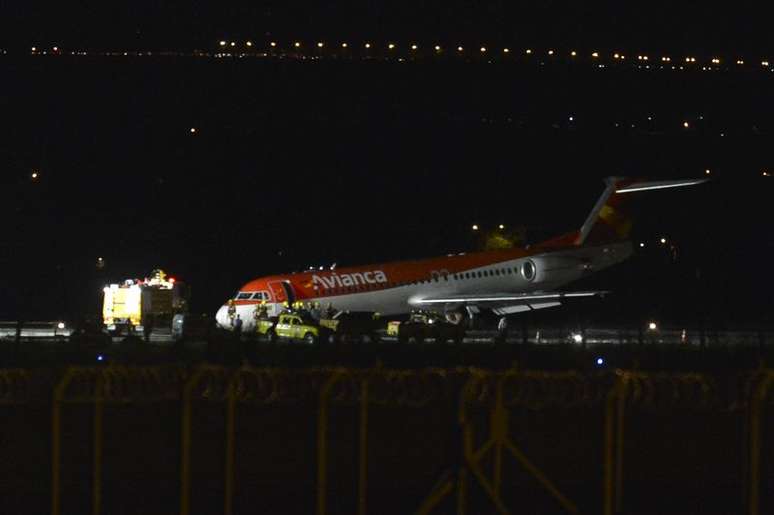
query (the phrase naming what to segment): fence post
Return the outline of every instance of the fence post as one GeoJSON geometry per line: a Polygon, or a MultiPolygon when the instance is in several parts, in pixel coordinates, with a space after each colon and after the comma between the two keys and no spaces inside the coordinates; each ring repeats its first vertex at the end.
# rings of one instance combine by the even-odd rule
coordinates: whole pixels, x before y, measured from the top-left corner
{"type": "Polygon", "coordinates": [[[624,425],[625,404],[629,381],[631,377],[627,372],[622,376],[622,382],[618,396],[616,430],[616,452],[615,475],[615,507],[616,513],[621,513],[622,509],[623,475],[624,425]]]}
{"type": "Polygon", "coordinates": [[[225,478],[224,511],[224,515],[231,515],[233,511],[234,477],[235,459],[235,422],[236,400],[236,386],[239,376],[239,370],[237,370],[229,382],[227,393],[227,410],[225,464],[225,478]]]}
{"type": "Polygon", "coordinates": [[[99,515],[101,510],[102,492],[102,468],[103,446],[103,402],[104,380],[102,373],[99,372],[96,379],[93,430],[94,434],[93,451],[93,500],[92,511],[93,515],[99,515]]]}
{"type": "Polygon", "coordinates": [[[185,385],[183,391],[183,397],[181,439],[181,479],[180,502],[180,511],[181,515],[188,515],[190,512],[190,493],[191,459],[190,455],[191,451],[191,428],[192,394],[193,390],[205,372],[205,368],[201,367],[194,373],[185,385]]]}
{"type": "Polygon", "coordinates": [[[616,399],[620,385],[620,376],[617,376],[615,383],[606,398],[606,404],[604,428],[604,462],[603,511],[604,515],[613,515],[614,485],[614,435],[616,399]]]}
{"type": "Polygon", "coordinates": [[[340,371],[335,371],[322,386],[319,397],[318,425],[317,426],[317,446],[318,450],[317,459],[317,515],[324,515],[326,510],[327,450],[328,397],[333,386],[340,376],[340,371]]]}
{"type": "Polygon", "coordinates": [[[70,366],[67,370],[60,381],[55,388],[54,393],[52,407],[52,462],[51,509],[52,515],[59,515],[61,507],[60,505],[61,475],[60,467],[61,455],[61,404],[65,390],[71,380],[75,370],[70,366]]]}
{"type": "Polygon", "coordinates": [[[361,383],[360,414],[359,441],[359,478],[358,487],[359,515],[366,515],[367,511],[367,457],[368,415],[368,405],[369,399],[368,378],[364,377],[361,383]]]}
{"type": "Polygon", "coordinates": [[[774,378],[774,371],[765,371],[764,377],[754,392],[751,401],[750,442],[750,486],[749,509],[750,515],[759,515],[760,511],[760,465],[761,443],[761,421],[764,404],[768,394],[768,390],[771,383],[774,378]]]}

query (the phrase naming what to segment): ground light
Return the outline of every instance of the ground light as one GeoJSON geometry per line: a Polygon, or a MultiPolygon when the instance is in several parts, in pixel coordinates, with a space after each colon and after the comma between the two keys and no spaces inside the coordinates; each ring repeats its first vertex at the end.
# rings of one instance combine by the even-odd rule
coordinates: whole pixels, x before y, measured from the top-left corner
{"type": "Polygon", "coordinates": [[[572,335],[572,339],[574,342],[579,344],[583,342],[583,335],[580,333],[573,333],[572,335]]]}
{"type": "Polygon", "coordinates": [[[596,363],[599,367],[600,366],[604,365],[604,359],[605,358],[600,357],[596,358],[596,363]]]}
{"type": "Polygon", "coordinates": [[[652,331],[656,331],[658,326],[657,327],[657,323],[654,321],[652,321],[648,323],[648,330],[652,331]]]}
{"type": "Polygon", "coordinates": [[[104,356],[100,354],[96,357],[97,361],[102,361],[104,360],[104,356]]]}

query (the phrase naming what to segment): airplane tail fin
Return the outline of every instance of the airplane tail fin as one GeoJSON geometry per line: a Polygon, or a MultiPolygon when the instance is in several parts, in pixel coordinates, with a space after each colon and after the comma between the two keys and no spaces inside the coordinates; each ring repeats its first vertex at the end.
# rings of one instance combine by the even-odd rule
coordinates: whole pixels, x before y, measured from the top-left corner
{"type": "Polygon", "coordinates": [[[632,225],[631,219],[626,212],[627,194],[637,192],[690,186],[706,182],[708,179],[691,179],[660,181],[647,181],[618,177],[609,177],[605,180],[606,188],[577,234],[574,244],[578,246],[586,244],[597,244],[628,239],[632,225]]]}

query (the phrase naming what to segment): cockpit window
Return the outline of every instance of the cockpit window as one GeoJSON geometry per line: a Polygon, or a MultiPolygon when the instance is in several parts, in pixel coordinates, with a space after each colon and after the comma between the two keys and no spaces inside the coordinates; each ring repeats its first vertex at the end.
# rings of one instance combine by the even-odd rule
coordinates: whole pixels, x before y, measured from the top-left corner
{"type": "Polygon", "coordinates": [[[268,292],[264,291],[259,291],[261,292],[255,292],[252,297],[253,300],[268,300],[269,298],[268,292]]]}
{"type": "Polygon", "coordinates": [[[250,292],[239,292],[236,297],[236,300],[244,300],[249,299],[252,297],[252,293],[250,292]]]}

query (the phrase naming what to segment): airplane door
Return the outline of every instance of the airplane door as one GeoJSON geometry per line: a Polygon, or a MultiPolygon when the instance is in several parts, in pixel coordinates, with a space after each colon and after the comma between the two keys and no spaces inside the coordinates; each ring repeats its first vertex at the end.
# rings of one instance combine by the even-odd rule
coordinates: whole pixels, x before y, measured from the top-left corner
{"type": "Polygon", "coordinates": [[[287,299],[285,292],[285,290],[282,285],[282,281],[275,281],[267,283],[270,290],[274,300],[274,302],[279,303],[285,302],[287,299]]]}
{"type": "Polygon", "coordinates": [[[291,306],[296,300],[296,296],[292,286],[289,281],[284,281],[280,284],[284,290],[286,298],[291,306]]]}
{"type": "Polygon", "coordinates": [[[268,283],[268,285],[274,299],[274,302],[281,303],[286,301],[290,304],[295,301],[295,296],[292,287],[288,281],[273,281],[268,283]]]}

